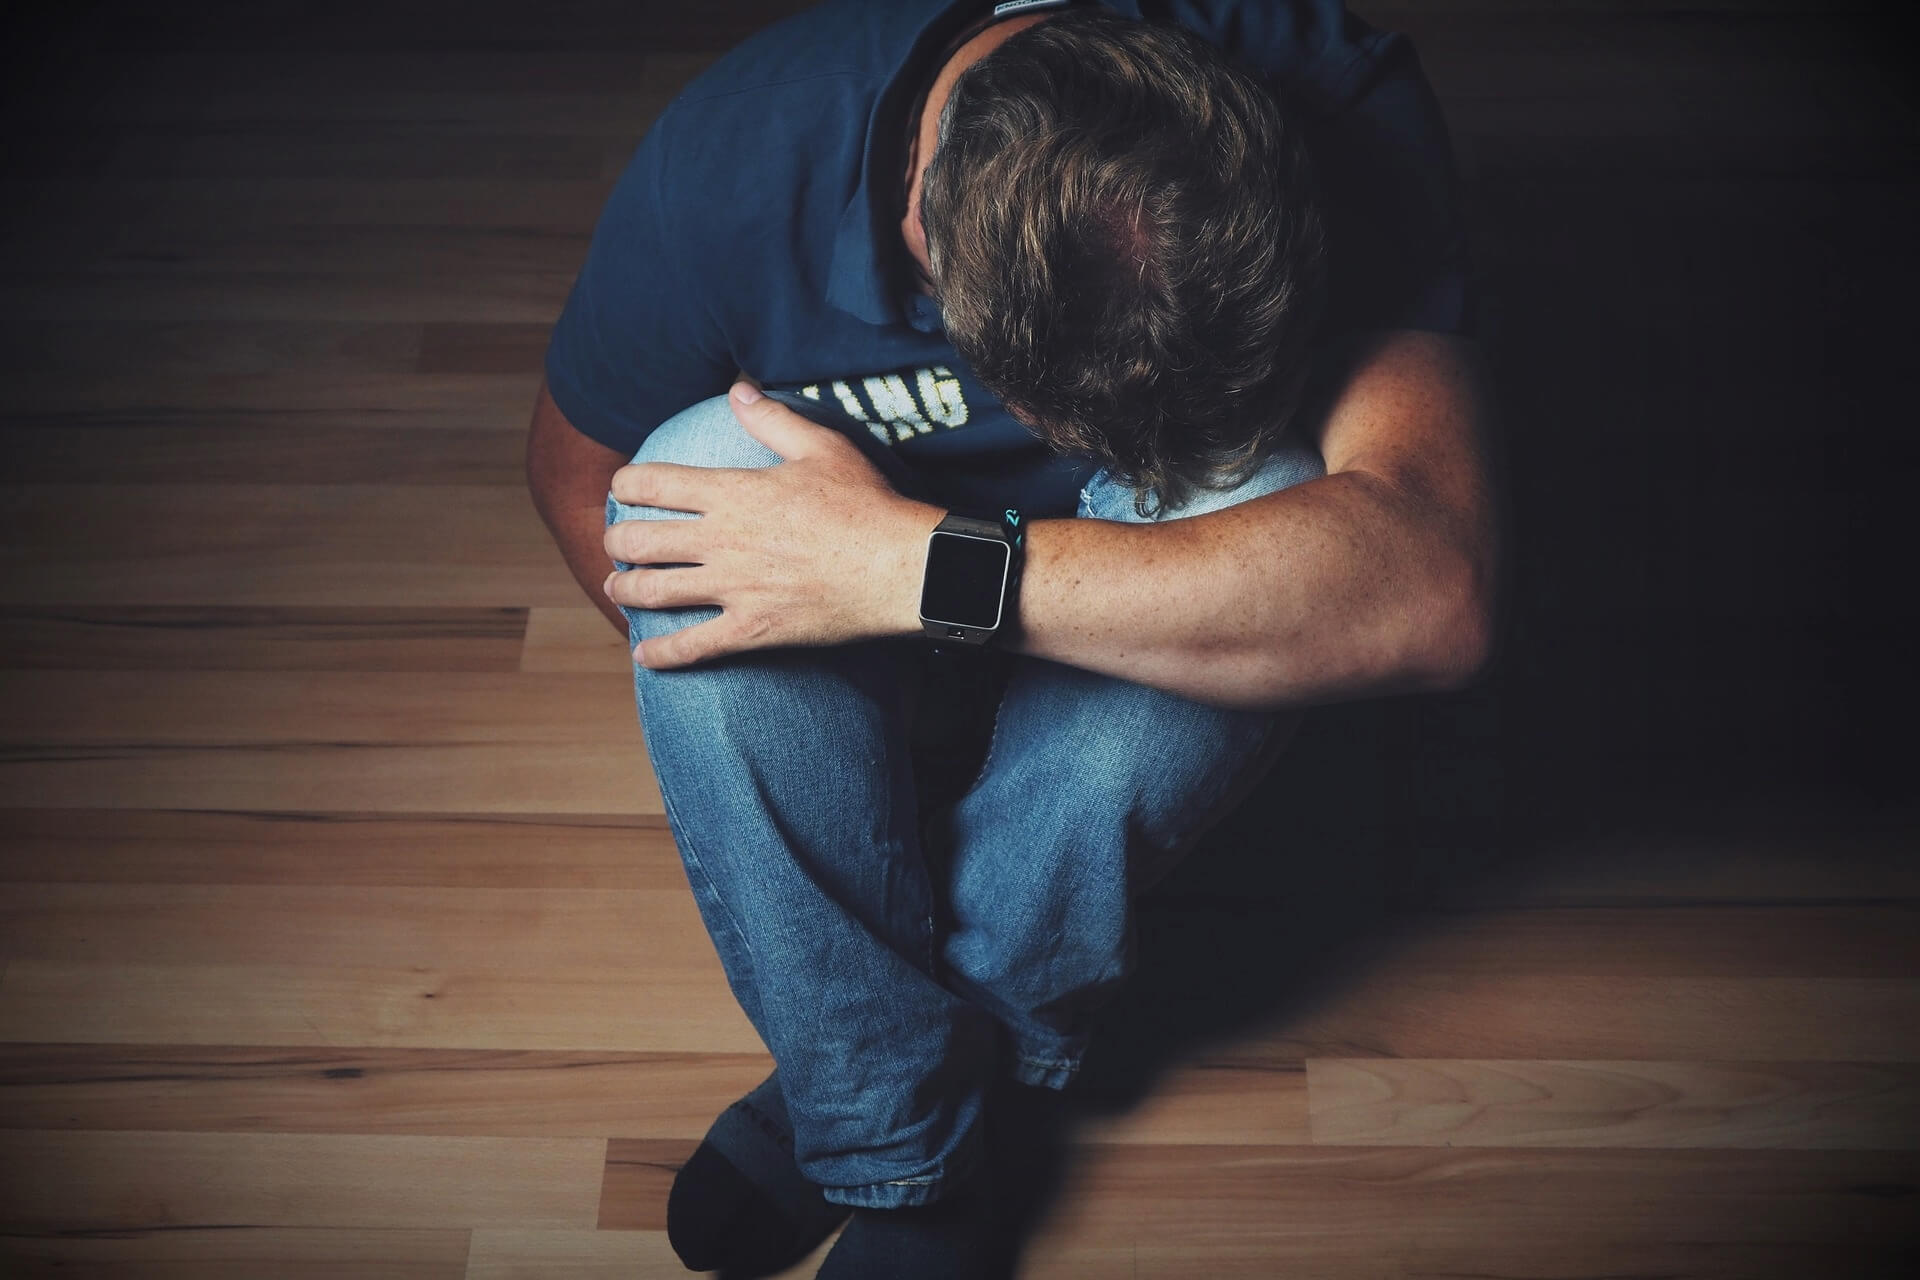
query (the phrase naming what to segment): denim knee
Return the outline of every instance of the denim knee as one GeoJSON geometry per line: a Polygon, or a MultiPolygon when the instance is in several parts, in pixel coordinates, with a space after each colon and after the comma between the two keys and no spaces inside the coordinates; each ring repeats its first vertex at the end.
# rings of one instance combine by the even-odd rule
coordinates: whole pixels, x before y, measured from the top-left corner
{"type": "MultiPolygon", "coordinates": [[[[734,415],[728,397],[720,395],[698,403],[662,423],[644,440],[631,462],[665,462],[688,466],[742,468],[772,466],[782,459],[747,432],[734,415]]],[[[718,607],[696,606],[667,610],[645,610],[622,604],[621,611],[628,621],[630,634],[637,632],[651,615],[659,632],[676,630],[719,615],[718,607]],[[668,618],[672,625],[659,625],[668,618]]],[[[630,520],[692,519],[696,514],[618,502],[609,491],[605,507],[606,526],[630,520]]],[[[614,566],[623,572],[634,567],[631,563],[615,560],[614,566]]]]}

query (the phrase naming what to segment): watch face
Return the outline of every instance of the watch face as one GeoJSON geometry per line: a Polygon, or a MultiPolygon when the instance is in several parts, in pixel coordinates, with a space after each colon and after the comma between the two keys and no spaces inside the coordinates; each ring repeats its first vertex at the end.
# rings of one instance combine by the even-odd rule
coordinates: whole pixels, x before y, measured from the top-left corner
{"type": "Polygon", "coordinates": [[[999,626],[1003,590],[1011,559],[1011,549],[1001,540],[937,531],[930,536],[920,613],[926,620],[988,631],[999,626]]]}

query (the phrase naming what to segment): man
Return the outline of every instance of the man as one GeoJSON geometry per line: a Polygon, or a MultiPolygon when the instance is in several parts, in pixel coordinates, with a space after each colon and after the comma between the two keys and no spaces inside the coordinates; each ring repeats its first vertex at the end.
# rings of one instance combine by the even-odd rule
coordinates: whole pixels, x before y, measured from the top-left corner
{"type": "Polygon", "coordinates": [[[555,336],[529,445],[529,483],[571,567],[634,644],[636,701],[688,879],[737,997],[776,1058],[776,1075],[723,1115],[674,1185],[668,1232],[689,1266],[763,1275],[791,1263],[852,1212],[824,1275],[990,1275],[999,1264],[977,1245],[992,1205],[981,1122],[996,1079],[1057,1091],[1078,1071],[1089,1019],[1130,964],[1130,900],[1257,780],[1308,703],[1464,683],[1487,654],[1495,547],[1445,133],[1408,45],[1352,21],[1335,1],[1084,5],[840,0],[773,28],[727,56],[666,110],[616,188],[555,336]],[[985,761],[957,801],[920,813],[907,745],[926,631],[954,644],[990,640],[1009,657],[985,761]]]}

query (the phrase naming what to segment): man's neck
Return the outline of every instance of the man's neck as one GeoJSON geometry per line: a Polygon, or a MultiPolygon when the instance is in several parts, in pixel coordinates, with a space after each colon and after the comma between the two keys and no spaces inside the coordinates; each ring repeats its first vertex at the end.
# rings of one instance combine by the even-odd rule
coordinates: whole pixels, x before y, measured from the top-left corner
{"type": "Polygon", "coordinates": [[[920,188],[926,166],[938,142],[938,123],[956,80],[967,69],[1012,36],[1053,16],[1058,10],[1050,9],[998,18],[991,15],[956,36],[936,63],[930,80],[917,98],[917,108],[910,112],[906,170],[903,176],[904,198],[899,233],[921,293],[932,295],[934,291],[919,204],[920,188]]]}

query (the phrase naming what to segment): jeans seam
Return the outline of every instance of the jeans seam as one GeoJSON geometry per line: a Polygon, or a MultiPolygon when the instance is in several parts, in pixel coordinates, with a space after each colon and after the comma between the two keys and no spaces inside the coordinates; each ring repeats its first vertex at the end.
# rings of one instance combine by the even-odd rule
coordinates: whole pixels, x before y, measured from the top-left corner
{"type": "MultiPolygon", "coordinates": [[[[650,761],[660,787],[663,808],[689,871],[689,876],[697,872],[707,895],[719,905],[730,931],[749,961],[754,975],[758,974],[759,964],[750,942],[735,916],[725,896],[718,891],[711,874],[707,872],[690,836],[683,835],[686,829],[679,819],[658,762],[650,761]]],[[[646,721],[645,700],[641,682],[637,678],[634,685],[636,705],[643,733],[646,721]]],[[[629,616],[629,641],[634,642],[633,626],[635,621],[629,616]]],[[[634,671],[642,670],[639,663],[633,662],[634,671]]]]}
{"type": "Polygon", "coordinates": [[[1018,1060],[1028,1065],[1051,1068],[1064,1068],[1076,1066],[1078,1059],[1066,1059],[1046,1058],[1023,1054],[1017,1054],[1018,1060]]]}
{"type": "Polygon", "coordinates": [[[999,738],[999,730],[1006,701],[1007,686],[1011,684],[1012,675],[1009,671],[1007,680],[1000,689],[1000,696],[996,699],[986,752],[979,768],[962,793],[963,797],[972,793],[986,776],[993,761],[999,738]]]}

